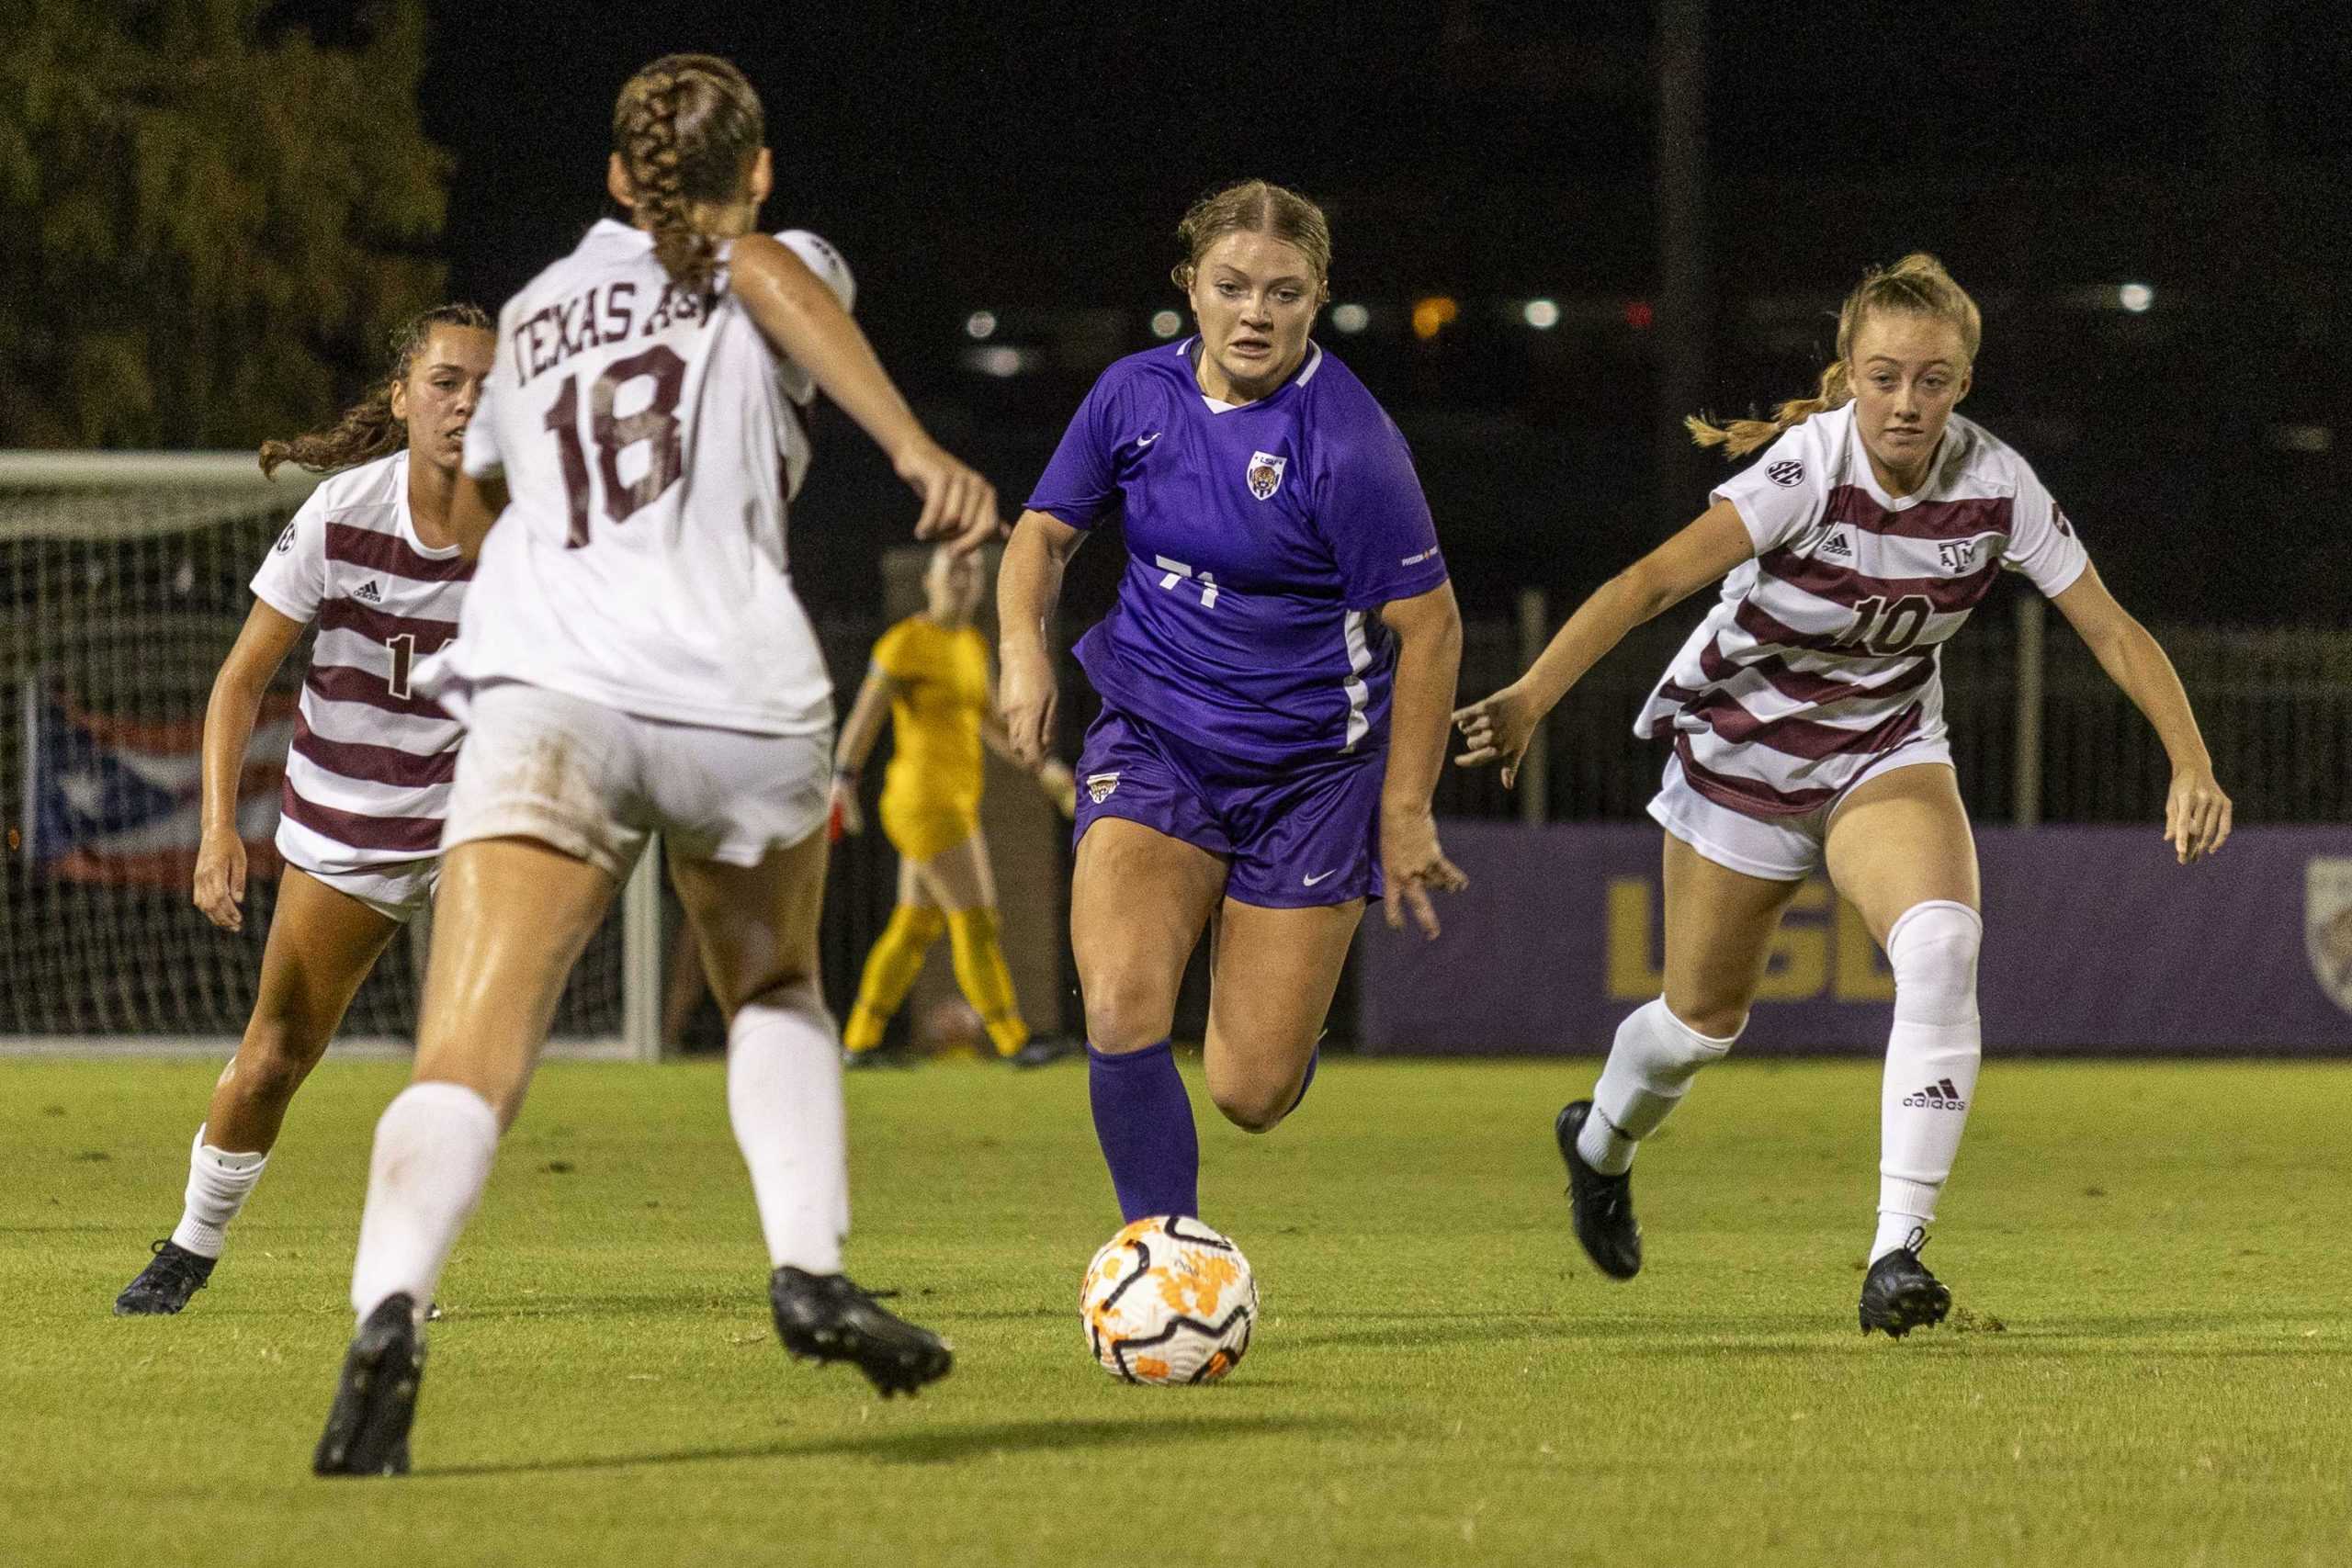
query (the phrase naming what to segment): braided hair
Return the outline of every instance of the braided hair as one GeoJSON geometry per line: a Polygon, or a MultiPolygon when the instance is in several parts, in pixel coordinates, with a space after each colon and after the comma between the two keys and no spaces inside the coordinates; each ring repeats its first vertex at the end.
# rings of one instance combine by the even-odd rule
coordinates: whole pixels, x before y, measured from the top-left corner
{"type": "Polygon", "coordinates": [[[693,204],[740,200],[752,158],[764,140],[763,112],[756,93],[740,69],[724,58],[705,54],[672,54],[647,64],[623,86],[613,118],[613,151],[620,158],[633,194],[633,220],[653,235],[657,260],[678,288],[697,294],[708,293],[717,266],[716,244],[690,220],[693,204]]]}
{"type": "Polygon", "coordinates": [[[480,306],[457,301],[418,312],[394,331],[390,337],[391,359],[388,373],[379,379],[366,398],[345,412],[333,425],[286,440],[269,440],[259,447],[259,463],[266,476],[273,477],[277,468],[289,461],[311,471],[322,473],[356,466],[400,450],[407,443],[407,425],[392,412],[392,390],[406,382],[417,355],[424,349],[435,328],[443,325],[493,332],[493,321],[480,306]]]}

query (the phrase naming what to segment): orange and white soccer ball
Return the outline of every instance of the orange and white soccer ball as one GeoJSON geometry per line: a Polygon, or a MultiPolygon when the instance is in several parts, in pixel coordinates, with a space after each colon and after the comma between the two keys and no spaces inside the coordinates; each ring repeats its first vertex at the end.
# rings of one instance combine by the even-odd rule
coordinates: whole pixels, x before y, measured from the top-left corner
{"type": "Polygon", "coordinates": [[[1158,1384],[1204,1383],[1221,1380],[1239,1363],[1250,1342],[1259,1302],[1248,1260],[1231,1240],[1190,1216],[1141,1219],[1125,1226],[1099,1250],[1086,1270],[1080,1294],[1081,1321],[1091,1350],[1105,1369],[1126,1382],[1158,1384]]]}

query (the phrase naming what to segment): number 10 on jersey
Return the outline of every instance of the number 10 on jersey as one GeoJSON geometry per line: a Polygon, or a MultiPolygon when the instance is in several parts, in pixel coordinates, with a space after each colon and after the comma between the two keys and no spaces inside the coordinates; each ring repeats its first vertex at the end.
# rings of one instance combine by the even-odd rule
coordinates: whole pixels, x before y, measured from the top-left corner
{"type": "MultiPolygon", "coordinates": [[[[655,501],[679,479],[683,465],[679,422],[674,412],[683,389],[686,365],[672,348],[659,344],[608,366],[588,385],[589,438],[594,446],[605,517],[616,525],[655,501]],[[625,416],[616,416],[614,411],[625,386],[639,379],[650,379],[652,390],[645,406],[625,416]],[[620,476],[622,453],[641,445],[647,449],[644,470],[626,485],[620,476]]],[[[591,542],[592,479],[582,434],[580,374],[564,378],[544,424],[556,436],[569,508],[567,547],[582,547],[591,542]]]]}

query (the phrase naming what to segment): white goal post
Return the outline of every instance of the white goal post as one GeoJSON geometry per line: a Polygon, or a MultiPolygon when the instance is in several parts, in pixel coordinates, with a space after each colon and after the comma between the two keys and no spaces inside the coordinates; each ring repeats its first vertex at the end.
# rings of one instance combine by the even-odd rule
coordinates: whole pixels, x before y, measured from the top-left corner
{"type": "MultiPolygon", "coordinates": [[[[209,684],[253,603],[247,584],[271,543],[319,480],[289,464],[266,480],[251,453],[0,452],[0,809],[6,818],[5,877],[0,877],[0,1053],[224,1055],[232,1050],[253,1004],[262,945],[275,902],[277,786],[309,645],[297,647],[265,702],[240,795],[240,829],[253,853],[245,931],[220,932],[189,903],[187,879],[197,841],[198,740],[209,684]]],[[[643,1061],[660,1057],[664,924],[658,851],[643,856],[622,900],[577,967],[558,1014],[553,1054],[643,1061]]],[[[396,1054],[411,1048],[424,942],[390,948],[347,1014],[336,1053],[396,1054]]]]}

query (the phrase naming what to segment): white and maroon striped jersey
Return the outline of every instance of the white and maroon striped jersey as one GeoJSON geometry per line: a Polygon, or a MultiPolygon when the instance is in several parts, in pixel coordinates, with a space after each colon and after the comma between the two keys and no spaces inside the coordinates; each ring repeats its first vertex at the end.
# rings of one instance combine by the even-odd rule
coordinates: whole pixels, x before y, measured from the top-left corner
{"type": "Polygon", "coordinates": [[[2002,569],[2019,570],[2045,595],[2061,593],[2086,569],[2087,556],[2066,518],[2020,456],[1968,419],[1952,416],[1925,488],[1909,497],[1891,498],[1874,479],[1850,403],[1792,426],[1753,465],[1713,492],[1735,504],[1757,554],[1725,578],[1720,599],[1679,653],[1634,724],[1645,739],[1672,734],[1688,782],[1715,803],[1758,817],[1805,815],[1829,803],[1877,759],[1907,743],[1942,735],[1939,646],[1959,629],[2002,569]]]}
{"type": "Polygon", "coordinates": [[[662,270],[648,233],[606,219],[503,307],[495,361],[467,436],[465,467],[479,479],[503,474],[512,502],[485,543],[461,637],[427,679],[456,707],[469,689],[492,681],[522,682],[659,720],[761,733],[813,733],[831,725],[831,687],[812,627],[789,582],[786,521],[802,433],[791,408],[797,383],[719,274],[709,300],[674,288],[662,270]]]}
{"type": "Polygon", "coordinates": [[[331,476],[318,486],[282,533],[252,581],[254,593],[282,615],[318,627],[287,764],[276,845],[289,863],[312,873],[332,874],[436,854],[461,729],[442,709],[411,684],[414,662],[455,637],[472,569],[456,545],[429,550],[415,534],[407,500],[408,454],[404,451],[331,476]]]}

